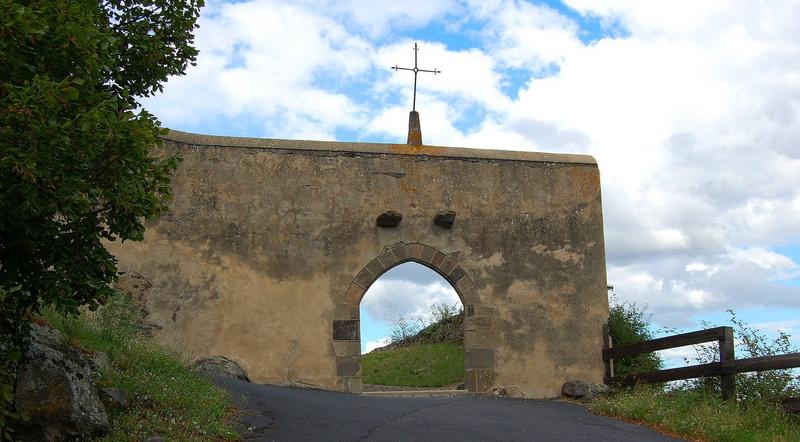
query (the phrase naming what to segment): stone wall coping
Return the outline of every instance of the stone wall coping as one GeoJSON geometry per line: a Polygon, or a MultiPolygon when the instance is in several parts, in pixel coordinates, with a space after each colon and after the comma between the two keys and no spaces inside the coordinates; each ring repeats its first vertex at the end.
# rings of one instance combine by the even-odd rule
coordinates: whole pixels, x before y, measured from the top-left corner
{"type": "Polygon", "coordinates": [[[388,144],[357,142],[319,141],[254,138],[206,135],[170,130],[162,139],[193,146],[237,147],[259,149],[292,150],[319,152],[342,152],[393,155],[415,155],[470,160],[474,159],[575,164],[597,165],[596,160],[590,155],[483,149],[455,147],[431,146],[411,146],[404,144],[388,144]]]}

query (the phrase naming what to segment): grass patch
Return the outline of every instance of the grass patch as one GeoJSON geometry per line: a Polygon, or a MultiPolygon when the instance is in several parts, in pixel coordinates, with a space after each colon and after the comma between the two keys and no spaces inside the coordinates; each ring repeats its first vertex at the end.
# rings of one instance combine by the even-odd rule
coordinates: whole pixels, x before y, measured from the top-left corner
{"type": "Polygon", "coordinates": [[[464,381],[464,350],[462,345],[451,343],[437,343],[435,344],[419,344],[372,352],[362,356],[362,366],[363,382],[369,384],[418,387],[439,387],[464,381]]]}
{"type": "Polygon", "coordinates": [[[662,430],[675,433],[688,438],[712,441],[800,441],[800,419],[787,413],[777,404],[758,402],[735,403],[722,401],[716,394],[699,390],[680,390],[665,392],[655,386],[639,386],[633,389],[621,391],[598,399],[590,405],[590,410],[595,413],[654,425],[662,430]]]}
{"type": "Polygon", "coordinates": [[[108,304],[95,312],[85,312],[78,316],[63,316],[48,310],[43,311],[43,319],[60,331],[70,343],[86,351],[105,352],[109,357],[111,365],[101,373],[100,386],[118,388],[128,392],[131,404],[127,411],[109,411],[110,431],[102,440],[113,441],[140,441],[159,434],[168,440],[239,440],[238,434],[227,423],[235,410],[226,393],[204,378],[188,370],[184,359],[150,339],[138,335],[135,328],[136,310],[127,297],[119,295],[109,300],[108,304]]]}

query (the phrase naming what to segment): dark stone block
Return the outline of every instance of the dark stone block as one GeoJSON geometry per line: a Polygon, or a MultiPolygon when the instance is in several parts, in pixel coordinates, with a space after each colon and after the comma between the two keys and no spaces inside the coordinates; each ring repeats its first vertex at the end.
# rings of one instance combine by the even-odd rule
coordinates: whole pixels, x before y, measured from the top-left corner
{"type": "Polygon", "coordinates": [[[355,283],[364,288],[368,288],[375,279],[376,278],[370,271],[365,268],[359,272],[354,280],[355,283]]]}
{"type": "Polygon", "coordinates": [[[357,376],[360,371],[360,356],[350,356],[346,357],[337,357],[337,376],[357,376]]]}
{"type": "Polygon", "coordinates": [[[462,279],[466,276],[466,275],[465,271],[459,266],[457,266],[449,273],[448,278],[451,283],[455,285],[462,279]]]}
{"type": "Polygon", "coordinates": [[[473,283],[469,277],[465,277],[458,283],[457,287],[458,291],[463,293],[464,292],[468,291],[475,287],[473,283]]]}
{"type": "Polygon", "coordinates": [[[465,321],[465,330],[490,330],[492,326],[492,320],[490,317],[480,316],[474,316],[470,317],[468,316],[469,321],[465,321]]]}
{"type": "Polygon", "coordinates": [[[413,243],[415,244],[411,244],[407,245],[408,254],[410,258],[417,259],[417,260],[421,259],[423,247],[423,245],[418,243],[413,243]]]}
{"type": "Polygon", "coordinates": [[[391,249],[391,252],[396,260],[396,262],[403,261],[407,259],[408,259],[408,253],[405,246],[401,244],[396,246],[391,249]]]}
{"type": "Polygon", "coordinates": [[[359,340],[359,320],[333,320],[333,340],[359,340]]]}
{"type": "Polygon", "coordinates": [[[446,256],[445,254],[440,251],[437,250],[431,262],[431,264],[435,267],[440,267],[442,263],[446,256]]]}
{"type": "Polygon", "coordinates": [[[375,259],[374,259],[367,265],[367,269],[375,276],[379,276],[384,272],[385,268],[381,261],[377,258],[375,259]]]}
{"type": "Polygon", "coordinates": [[[451,210],[445,210],[437,213],[434,219],[434,224],[441,227],[449,229],[453,226],[456,216],[456,212],[451,210]]]}
{"type": "Polygon", "coordinates": [[[477,288],[473,287],[459,291],[460,296],[464,302],[469,303],[479,303],[480,301],[478,294],[477,288]]]}
{"type": "Polygon", "coordinates": [[[394,211],[387,211],[377,217],[376,222],[377,227],[396,227],[401,221],[403,216],[399,213],[394,211]]]}
{"type": "Polygon", "coordinates": [[[452,270],[457,264],[457,262],[451,257],[446,257],[442,262],[439,268],[442,273],[446,275],[450,273],[452,270]]]}
{"type": "Polygon", "coordinates": [[[421,259],[423,261],[426,263],[432,263],[432,261],[436,253],[436,249],[432,247],[425,245],[423,248],[421,259]]]}
{"type": "Polygon", "coordinates": [[[495,366],[494,353],[494,349],[476,348],[467,348],[465,351],[465,368],[470,369],[493,369],[495,366]]]}
{"type": "Polygon", "coordinates": [[[466,313],[468,317],[474,316],[474,305],[470,304],[471,305],[467,305],[466,313]]]}

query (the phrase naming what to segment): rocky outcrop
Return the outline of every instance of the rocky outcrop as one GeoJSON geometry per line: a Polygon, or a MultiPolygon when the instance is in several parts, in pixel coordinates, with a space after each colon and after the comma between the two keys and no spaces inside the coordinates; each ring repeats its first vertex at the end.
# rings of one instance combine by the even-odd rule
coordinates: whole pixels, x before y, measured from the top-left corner
{"type": "Polygon", "coordinates": [[[203,358],[196,361],[191,365],[191,369],[203,375],[214,377],[218,376],[240,380],[242,381],[251,382],[247,375],[246,371],[237,363],[223,356],[210,356],[212,357],[203,358]]]}
{"type": "Polygon", "coordinates": [[[14,399],[16,409],[30,417],[25,427],[20,429],[19,436],[24,440],[51,441],[87,437],[104,433],[108,428],[108,418],[104,407],[99,398],[93,382],[92,368],[88,360],[76,349],[65,342],[59,332],[48,327],[34,323],[31,326],[31,343],[22,360],[17,376],[14,399]]]}

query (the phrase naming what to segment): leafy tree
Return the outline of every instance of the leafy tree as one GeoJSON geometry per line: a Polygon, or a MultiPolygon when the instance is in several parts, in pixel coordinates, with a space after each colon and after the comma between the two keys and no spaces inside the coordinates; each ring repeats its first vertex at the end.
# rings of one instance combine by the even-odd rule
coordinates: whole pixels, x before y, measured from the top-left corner
{"type": "MultiPolygon", "coordinates": [[[[645,314],[647,308],[640,308],[635,303],[619,302],[613,291],[613,287],[609,287],[611,303],[610,314],[608,322],[610,335],[614,346],[619,346],[631,344],[653,339],[652,333],[650,329],[651,323],[651,316],[645,314]]],[[[615,375],[625,375],[633,373],[641,373],[660,369],[663,363],[660,357],[655,353],[646,353],[633,356],[614,358],[614,365],[615,375]]]]}
{"type": "MultiPolygon", "coordinates": [[[[158,158],[150,152],[162,130],[155,117],[140,108],[137,99],[159,92],[168,76],[183,74],[189,62],[193,64],[198,52],[192,47],[196,22],[203,0],[0,0],[0,165],[0,318],[0,410],[8,409],[8,379],[21,349],[25,316],[48,304],[66,313],[75,313],[80,306],[95,307],[107,298],[117,273],[115,258],[104,248],[102,240],[140,240],[143,236],[143,219],[163,213],[170,194],[170,175],[177,165],[177,158],[158,158]]],[[[0,412],[0,429],[4,426],[6,411],[0,412]]]]}

